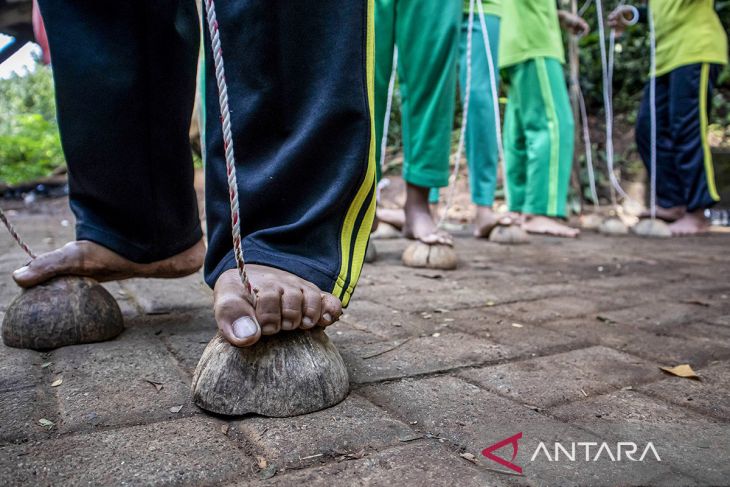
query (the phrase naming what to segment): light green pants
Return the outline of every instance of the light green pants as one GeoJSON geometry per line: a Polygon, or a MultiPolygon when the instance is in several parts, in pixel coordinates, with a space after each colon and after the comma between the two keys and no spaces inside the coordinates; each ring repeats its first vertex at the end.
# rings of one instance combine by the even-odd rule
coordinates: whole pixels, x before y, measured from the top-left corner
{"type": "MultiPolygon", "coordinates": [[[[469,110],[466,137],[466,155],[468,163],[470,188],[473,203],[482,206],[491,206],[494,201],[497,178],[497,168],[499,159],[496,130],[496,123],[490,73],[481,25],[475,12],[472,44],[472,74],[469,110]]],[[[500,17],[486,14],[485,19],[489,36],[489,45],[494,65],[497,90],[499,89],[498,52],[500,17]]],[[[465,14],[462,25],[459,62],[460,81],[462,101],[466,90],[468,15],[465,14]]],[[[435,204],[439,199],[439,191],[435,188],[431,190],[430,201],[435,204]]]]}
{"type": "Polygon", "coordinates": [[[574,146],[574,122],[562,67],[556,59],[538,57],[507,68],[510,84],[504,130],[505,167],[510,210],[528,214],[562,217],[566,216],[566,205],[574,146]]]}
{"type": "Polygon", "coordinates": [[[375,0],[376,52],[375,89],[375,114],[377,157],[379,161],[389,80],[392,68],[394,44],[397,44],[399,52],[398,77],[401,96],[402,130],[404,153],[403,177],[409,183],[423,187],[443,187],[448,185],[451,135],[455,107],[459,26],[463,5],[461,0],[375,0]]]}

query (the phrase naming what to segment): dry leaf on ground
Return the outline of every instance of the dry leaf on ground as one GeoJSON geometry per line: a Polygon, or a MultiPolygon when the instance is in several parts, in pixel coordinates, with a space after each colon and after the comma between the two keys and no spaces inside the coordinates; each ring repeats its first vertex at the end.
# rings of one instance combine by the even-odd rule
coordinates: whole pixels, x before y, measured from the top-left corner
{"type": "Polygon", "coordinates": [[[176,406],[169,408],[170,412],[175,413],[179,413],[183,407],[182,405],[178,405],[180,406],[176,406]]]}
{"type": "Polygon", "coordinates": [[[63,382],[63,378],[58,378],[53,382],[51,383],[51,387],[56,387],[60,386],[63,382]]]}
{"type": "Polygon", "coordinates": [[[55,423],[47,419],[43,418],[42,417],[39,421],[39,424],[45,428],[50,429],[54,427],[55,425],[55,423]]]}
{"type": "Polygon", "coordinates": [[[673,367],[660,367],[661,370],[672,375],[679,377],[697,380],[701,380],[700,378],[694,371],[689,364],[683,364],[673,367]]]}
{"type": "Polygon", "coordinates": [[[475,464],[477,464],[478,463],[475,456],[473,454],[469,453],[460,453],[460,457],[461,457],[475,464]]]}

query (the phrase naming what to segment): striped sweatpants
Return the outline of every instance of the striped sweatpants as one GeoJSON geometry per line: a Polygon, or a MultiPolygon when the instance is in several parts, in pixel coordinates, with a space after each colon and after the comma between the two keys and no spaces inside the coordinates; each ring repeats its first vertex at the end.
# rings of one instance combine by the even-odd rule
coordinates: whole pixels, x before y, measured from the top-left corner
{"type": "MultiPolygon", "coordinates": [[[[265,0],[218,1],[217,16],[225,62],[239,190],[244,255],[247,261],[289,271],[338,296],[346,305],[358,280],[375,210],[375,168],[373,128],[374,56],[373,0],[318,0],[314,2],[272,2],[265,0]]],[[[193,181],[194,174],[188,133],[196,87],[196,72],[201,36],[195,0],[127,0],[107,3],[90,0],[39,0],[50,42],[62,143],[69,170],[70,203],[77,219],[77,239],[92,240],[135,262],[150,262],[170,257],[194,245],[202,236],[193,181]]],[[[235,268],[232,245],[230,208],[214,68],[206,29],[204,101],[206,198],[208,248],[204,276],[211,287],[224,271],[235,268]]]]}
{"type": "MultiPolygon", "coordinates": [[[[656,79],[657,150],[657,204],[663,208],[686,207],[688,211],[709,208],[720,199],[716,188],[712,158],[707,138],[708,133],[708,114],[711,105],[712,91],[722,67],[716,64],[698,63],[679,67],[656,79]]],[[[651,157],[651,121],[649,86],[647,82],[637,122],[636,139],[641,157],[649,172],[651,157]]]]}
{"type": "Polygon", "coordinates": [[[503,135],[504,142],[506,182],[510,211],[527,214],[560,217],[566,216],[566,207],[574,145],[574,122],[561,63],[554,58],[536,57],[507,68],[506,72],[509,83],[509,88],[503,135]]]}

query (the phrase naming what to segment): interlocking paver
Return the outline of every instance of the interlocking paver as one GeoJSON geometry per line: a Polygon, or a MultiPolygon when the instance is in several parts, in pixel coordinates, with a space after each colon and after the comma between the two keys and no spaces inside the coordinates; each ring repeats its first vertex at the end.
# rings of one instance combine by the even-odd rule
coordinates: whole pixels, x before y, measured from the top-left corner
{"type": "Polygon", "coordinates": [[[388,416],[379,408],[357,394],[351,394],[345,401],[329,409],[303,416],[292,418],[247,418],[235,423],[234,426],[262,457],[281,468],[299,468],[310,465],[316,465],[344,455],[364,455],[385,447],[399,445],[416,439],[421,436],[400,421],[388,416]]]}
{"type": "Polygon", "coordinates": [[[604,347],[597,346],[529,360],[462,371],[459,375],[490,390],[523,402],[543,407],[547,407],[564,402],[579,400],[586,396],[601,393],[628,386],[637,385],[661,378],[661,373],[655,365],[636,357],[604,347]]]}

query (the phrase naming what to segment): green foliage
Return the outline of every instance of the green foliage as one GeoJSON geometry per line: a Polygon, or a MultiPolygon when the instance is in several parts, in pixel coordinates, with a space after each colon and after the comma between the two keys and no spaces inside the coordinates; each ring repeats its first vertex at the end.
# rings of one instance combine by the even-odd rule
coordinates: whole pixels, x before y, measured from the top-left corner
{"type": "Polygon", "coordinates": [[[37,64],[35,71],[21,76],[15,75],[5,80],[0,80],[0,182],[14,184],[49,175],[55,169],[64,164],[64,160],[55,115],[55,104],[52,77],[50,68],[37,64]]]}

